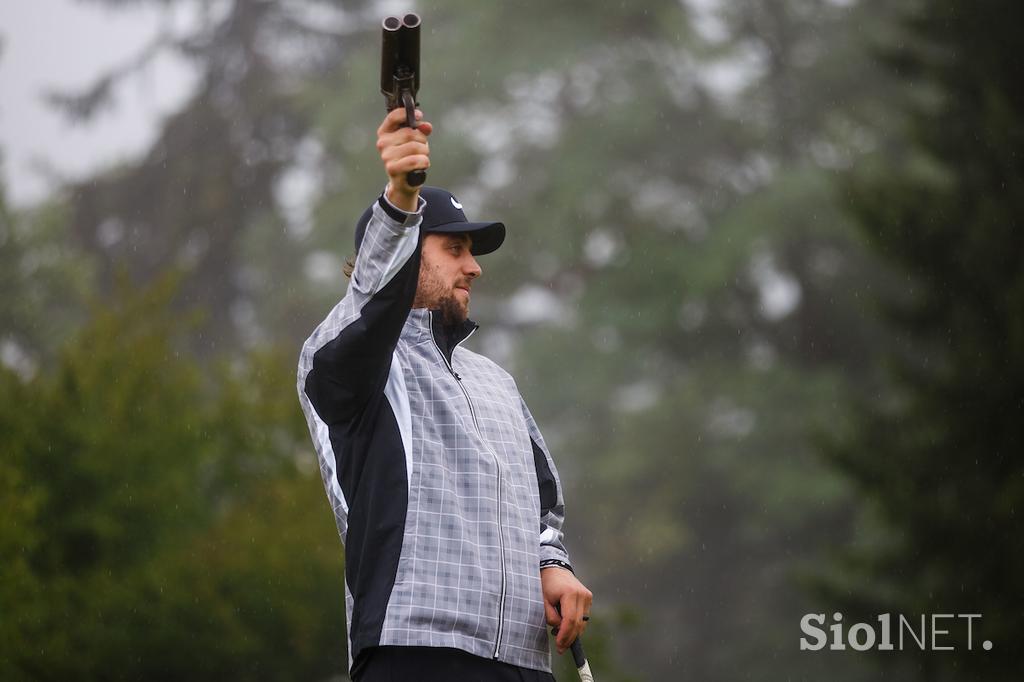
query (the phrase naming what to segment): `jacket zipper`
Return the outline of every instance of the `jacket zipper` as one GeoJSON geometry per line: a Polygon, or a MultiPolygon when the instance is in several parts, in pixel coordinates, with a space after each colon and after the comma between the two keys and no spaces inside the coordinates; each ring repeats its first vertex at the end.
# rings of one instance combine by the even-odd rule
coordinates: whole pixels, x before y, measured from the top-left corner
{"type": "MultiPolygon", "coordinates": [[[[497,519],[502,581],[499,605],[498,628],[492,658],[497,659],[499,655],[500,642],[503,631],[504,614],[506,595],[506,572],[501,514],[501,470],[499,458],[488,446],[488,451],[494,459],[497,473],[497,519]]],[[[430,327],[430,335],[434,345],[449,371],[456,380],[466,398],[474,424],[481,442],[486,445],[471,397],[462,382],[462,377],[455,372],[451,363],[441,350],[433,334],[432,311],[428,311],[430,327]]],[[[471,336],[476,332],[475,328],[454,346],[452,351],[471,336]]]]}

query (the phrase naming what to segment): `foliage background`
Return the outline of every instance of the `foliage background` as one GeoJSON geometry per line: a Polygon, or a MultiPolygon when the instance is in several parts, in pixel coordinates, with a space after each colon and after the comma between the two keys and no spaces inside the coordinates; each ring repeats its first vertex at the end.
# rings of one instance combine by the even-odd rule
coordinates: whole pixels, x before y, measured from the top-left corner
{"type": "MultiPolygon", "coordinates": [[[[343,559],[294,391],[294,364],[301,342],[345,290],[340,266],[350,250],[354,220],[385,182],[372,141],[383,110],[376,88],[381,15],[410,8],[424,16],[422,106],[435,125],[430,182],[453,189],[472,215],[505,220],[511,232],[500,254],[487,258],[472,315],[483,327],[471,343],[513,372],[553,448],[568,491],[568,542],[579,574],[597,595],[587,646],[601,680],[1010,679],[1021,669],[1022,561],[1024,320],[1021,60],[1015,42],[1022,11],[1013,3],[911,0],[662,0],[608,4],[411,2],[405,7],[350,0],[91,0],[108,8],[194,6],[203,18],[190,32],[162,34],[135,60],[52,101],[85,125],[116,101],[117,84],[163,50],[188,58],[198,75],[196,89],[140,157],[69,183],[36,205],[10,206],[0,192],[0,501],[0,677],[7,679],[344,679],[343,559]],[[950,631],[951,652],[799,651],[801,615],[836,611],[850,623],[884,613],[982,613],[971,651],[962,628],[950,631]]],[[[574,679],[571,667],[559,660],[558,679],[574,679]]]]}

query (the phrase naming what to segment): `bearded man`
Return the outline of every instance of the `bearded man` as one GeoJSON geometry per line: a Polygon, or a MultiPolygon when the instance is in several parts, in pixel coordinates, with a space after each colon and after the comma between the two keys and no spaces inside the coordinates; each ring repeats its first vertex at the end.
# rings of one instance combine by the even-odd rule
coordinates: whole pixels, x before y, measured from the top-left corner
{"type": "Polygon", "coordinates": [[[460,345],[478,328],[468,317],[472,289],[483,272],[475,257],[496,251],[505,239],[505,226],[498,222],[469,222],[458,199],[443,188],[409,186],[407,173],[429,167],[430,124],[417,112],[418,128],[403,127],[404,109],[392,111],[377,130],[377,146],[388,177],[388,186],[357,222],[356,249],[347,293],[305,343],[299,361],[298,392],[318,455],[325,487],[345,549],[346,606],[351,676],[355,680],[552,680],[546,624],[557,629],[556,647],[561,655],[585,629],[593,594],[576,579],[563,540],[564,505],[561,485],[550,452],[512,377],[494,362],[460,345]]]}

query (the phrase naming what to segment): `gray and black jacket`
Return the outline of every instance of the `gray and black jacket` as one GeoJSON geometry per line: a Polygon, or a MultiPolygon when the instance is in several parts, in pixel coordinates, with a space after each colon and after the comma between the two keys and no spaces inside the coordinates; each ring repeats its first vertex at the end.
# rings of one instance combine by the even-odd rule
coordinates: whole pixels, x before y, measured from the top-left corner
{"type": "Polygon", "coordinates": [[[478,328],[472,321],[455,330],[442,328],[439,313],[412,308],[420,264],[422,197],[418,212],[406,215],[381,197],[374,205],[347,293],[303,345],[298,370],[298,393],[318,455],[321,473],[346,554],[346,602],[350,665],[365,648],[381,645],[450,647],[527,668],[551,671],[540,579],[541,565],[570,562],[562,542],[563,498],[556,469],[546,445],[511,376],[492,361],[459,345],[478,328]]]}

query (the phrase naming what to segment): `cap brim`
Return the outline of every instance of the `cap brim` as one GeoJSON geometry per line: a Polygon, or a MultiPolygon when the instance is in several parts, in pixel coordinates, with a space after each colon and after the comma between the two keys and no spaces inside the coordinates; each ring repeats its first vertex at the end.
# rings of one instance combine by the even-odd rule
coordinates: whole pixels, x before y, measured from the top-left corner
{"type": "Polygon", "coordinates": [[[505,225],[500,222],[453,222],[445,224],[433,226],[425,231],[431,233],[470,233],[472,241],[471,252],[474,256],[485,255],[498,249],[504,241],[506,230],[505,225]]]}

